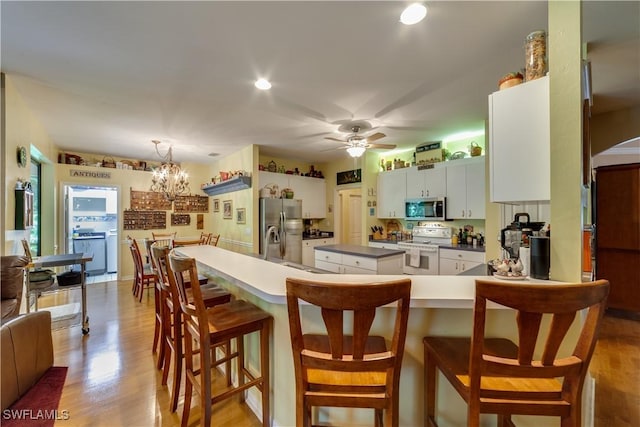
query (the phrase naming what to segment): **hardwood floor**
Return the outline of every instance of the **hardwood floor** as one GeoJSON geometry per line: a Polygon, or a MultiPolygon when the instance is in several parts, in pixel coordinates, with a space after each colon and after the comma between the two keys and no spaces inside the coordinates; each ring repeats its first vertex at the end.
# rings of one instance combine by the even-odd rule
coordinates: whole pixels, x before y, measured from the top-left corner
{"type": "Polygon", "coordinates": [[[595,398],[595,427],[625,427],[640,426],[640,321],[606,315],[604,320],[599,338],[590,367],[591,375],[596,379],[595,398]]]}
{"type": "MultiPolygon", "coordinates": [[[[56,426],[68,427],[85,426],[179,426],[182,409],[182,395],[176,414],[168,411],[169,388],[161,385],[161,373],[155,369],[156,356],[151,353],[154,318],[153,296],[146,293],[141,304],[131,295],[131,282],[125,281],[88,284],[88,314],[90,318],[90,335],[82,336],[79,325],[53,331],[55,358],[55,365],[69,367],[65,386],[59,408],[69,410],[70,420],[56,422],[56,426]]],[[[640,328],[640,322],[606,315],[590,370],[596,381],[595,427],[636,427],[640,425],[640,328]]],[[[247,406],[233,398],[214,406],[212,426],[258,427],[260,422],[247,406]]],[[[79,301],[79,290],[57,295],[41,296],[40,307],[67,302],[79,301]]],[[[200,416],[199,405],[194,401],[189,422],[190,426],[198,425],[200,416]]]]}
{"type": "MultiPolygon", "coordinates": [[[[69,368],[59,408],[68,410],[71,420],[55,422],[57,426],[128,426],[180,426],[183,398],[181,394],[177,413],[169,413],[169,387],[161,385],[161,371],[156,370],[156,356],[151,353],[154,323],[154,311],[153,294],[145,293],[141,304],[131,295],[131,281],[92,284],[87,286],[87,308],[90,321],[90,334],[83,337],[79,325],[53,331],[55,365],[69,368]]],[[[245,404],[239,404],[236,397],[217,404],[213,407],[212,425],[242,427],[257,427],[262,424],[245,404]]],[[[61,300],[80,301],[80,290],[41,297],[40,308],[61,303],[61,300]]],[[[189,426],[198,425],[200,417],[199,405],[194,394],[189,426]]]]}

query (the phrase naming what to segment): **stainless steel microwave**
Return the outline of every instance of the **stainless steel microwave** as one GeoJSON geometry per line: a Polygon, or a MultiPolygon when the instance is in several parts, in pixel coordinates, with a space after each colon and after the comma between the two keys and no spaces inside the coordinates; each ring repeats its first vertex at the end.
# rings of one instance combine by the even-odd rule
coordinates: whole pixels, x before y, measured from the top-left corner
{"type": "Polygon", "coordinates": [[[405,220],[446,220],[446,201],[445,197],[434,197],[430,198],[423,198],[405,199],[405,220]]]}

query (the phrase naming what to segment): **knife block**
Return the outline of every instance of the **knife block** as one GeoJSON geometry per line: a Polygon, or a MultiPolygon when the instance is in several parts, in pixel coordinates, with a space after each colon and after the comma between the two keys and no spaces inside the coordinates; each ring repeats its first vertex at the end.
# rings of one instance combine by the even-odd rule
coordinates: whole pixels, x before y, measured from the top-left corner
{"type": "Polygon", "coordinates": [[[387,236],[384,236],[381,232],[377,231],[373,233],[373,239],[376,240],[381,240],[385,238],[387,236]]]}

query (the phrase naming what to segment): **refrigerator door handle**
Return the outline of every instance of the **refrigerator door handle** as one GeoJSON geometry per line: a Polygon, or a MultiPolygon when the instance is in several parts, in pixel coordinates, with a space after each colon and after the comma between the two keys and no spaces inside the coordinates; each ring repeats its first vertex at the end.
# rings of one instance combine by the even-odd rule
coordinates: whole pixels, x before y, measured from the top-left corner
{"type": "Polygon", "coordinates": [[[284,212],[280,212],[280,257],[284,258],[286,251],[286,232],[285,230],[286,216],[284,212]]]}

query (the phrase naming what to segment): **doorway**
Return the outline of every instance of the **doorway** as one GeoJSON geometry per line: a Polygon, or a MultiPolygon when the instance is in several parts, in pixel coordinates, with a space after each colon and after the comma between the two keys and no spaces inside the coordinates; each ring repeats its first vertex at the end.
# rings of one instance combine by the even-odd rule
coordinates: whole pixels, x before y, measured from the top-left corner
{"type": "Polygon", "coordinates": [[[362,209],[361,188],[352,188],[338,191],[339,203],[340,229],[341,243],[345,244],[362,245],[362,209]]]}
{"type": "Polygon", "coordinates": [[[64,237],[65,253],[87,252],[92,254],[93,260],[86,264],[87,283],[92,283],[117,280],[119,239],[118,238],[118,212],[119,189],[113,186],[103,186],[72,184],[65,184],[63,188],[64,206],[64,237]]]}

